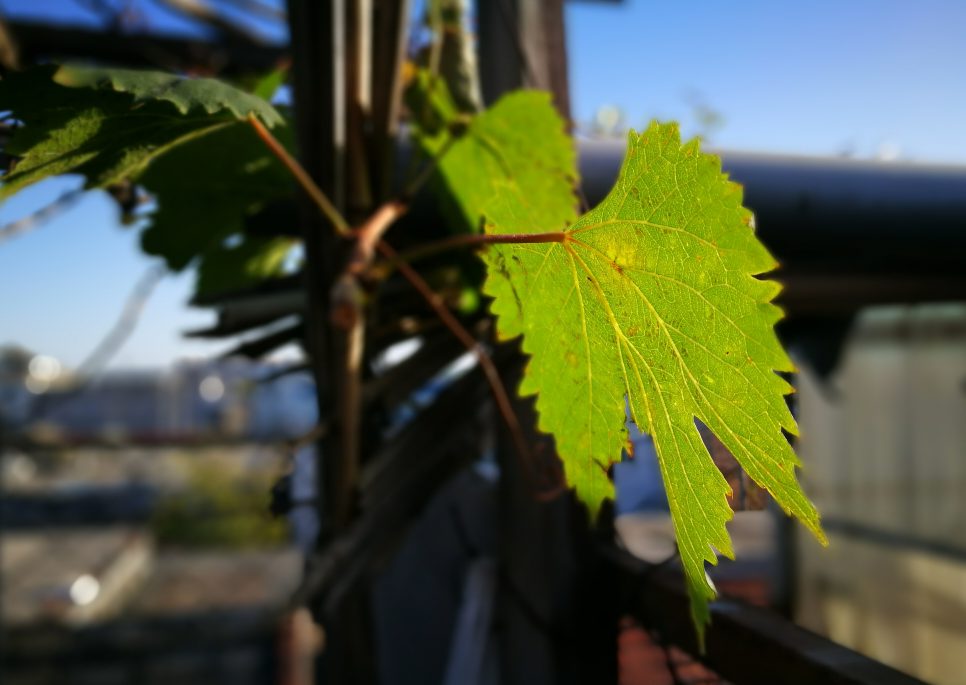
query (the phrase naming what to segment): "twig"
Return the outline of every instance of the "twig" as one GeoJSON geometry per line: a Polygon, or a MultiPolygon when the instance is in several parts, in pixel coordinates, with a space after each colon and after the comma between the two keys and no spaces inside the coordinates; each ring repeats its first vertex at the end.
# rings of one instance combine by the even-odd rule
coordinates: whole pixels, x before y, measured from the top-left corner
{"type": "MultiPolygon", "coordinates": [[[[357,482],[361,395],[361,371],[364,346],[364,318],[362,310],[364,297],[357,275],[346,271],[336,281],[330,294],[332,304],[329,311],[333,323],[344,335],[341,348],[345,354],[338,383],[339,392],[338,419],[341,450],[341,482],[351,486],[357,482]]],[[[357,232],[353,232],[344,218],[296,159],[295,160],[252,113],[247,119],[260,138],[285,166],[332,224],[339,236],[357,239],[357,252],[364,241],[359,237],[382,235],[404,206],[393,207],[391,202],[375,213],[357,232]]],[[[338,496],[340,501],[334,502],[335,518],[339,527],[348,524],[351,514],[351,492],[341,487],[338,496]]],[[[350,264],[357,260],[366,262],[363,243],[363,255],[350,259],[350,264]]]]}
{"type": "Polygon", "coordinates": [[[376,245],[385,233],[397,219],[408,211],[410,200],[425,182],[450,148],[455,138],[450,138],[400,195],[399,199],[388,201],[375,211],[361,227],[355,231],[356,245],[344,273],[356,278],[361,277],[372,263],[376,245]]]}
{"type": "Polygon", "coordinates": [[[515,244],[561,242],[567,242],[569,233],[558,231],[554,232],[527,234],[472,234],[456,236],[425,244],[403,252],[387,264],[387,268],[394,268],[401,262],[410,263],[438,253],[462,247],[471,247],[490,244],[515,244]]]}
{"type": "Polygon", "coordinates": [[[351,234],[351,228],[341,214],[299,163],[285,149],[278,141],[265,127],[255,114],[251,113],[248,117],[248,121],[262,140],[295,178],[300,185],[330,221],[338,234],[345,237],[351,234]]]}
{"type": "Polygon", "coordinates": [[[459,137],[451,132],[447,140],[430,160],[412,179],[407,185],[400,196],[401,201],[409,202],[428,179],[459,137]]]}
{"type": "Polygon", "coordinates": [[[355,232],[356,242],[353,253],[346,267],[345,272],[355,277],[362,275],[373,259],[376,246],[393,222],[408,210],[408,205],[400,201],[391,201],[386,203],[381,207],[355,232]]]}
{"type": "Polygon", "coordinates": [[[78,366],[76,375],[72,383],[57,394],[45,393],[41,395],[31,409],[29,423],[42,418],[48,413],[54,401],[61,408],[84,397],[87,390],[100,372],[120,349],[134,330],[139,321],[145,305],[158,282],[166,272],[164,265],[154,265],[142,276],[129,296],[117,322],[89,356],[78,366]]]}
{"type": "MultiPolygon", "coordinates": [[[[404,262],[399,262],[398,266],[399,270],[424,298],[443,322],[474,356],[484,372],[503,418],[511,432],[516,448],[523,460],[528,463],[532,462],[530,451],[522,430],[497,370],[491,359],[474,338],[449,310],[438,296],[414,269],[404,262]]],[[[377,244],[377,248],[387,259],[394,260],[397,256],[396,251],[381,239],[377,244]]]]}
{"type": "Polygon", "coordinates": [[[64,193],[51,203],[28,216],[11,223],[4,227],[0,228],[0,243],[28,232],[38,227],[73,206],[81,197],[83,193],[83,189],[76,189],[64,193]]]}
{"type": "MultiPolygon", "coordinates": [[[[356,253],[333,288],[333,322],[348,333],[348,353],[346,361],[346,373],[354,369],[361,351],[362,294],[358,279],[371,261],[373,244],[389,261],[398,261],[398,254],[380,238],[389,227],[409,206],[399,200],[387,202],[357,231],[352,232],[345,220],[302,167],[267,130],[253,114],[247,118],[263,141],[282,162],[328,218],[341,236],[357,238],[356,253]]],[[[475,357],[483,370],[521,458],[534,480],[535,474],[532,455],[498,372],[490,357],[452,314],[439,297],[419,275],[407,263],[399,261],[397,267],[430,305],[437,315],[475,357]]],[[[525,234],[509,241],[501,236],[479,236],[492,242],[562,242],[570,237],[565,233],[525,234]]],[[[535,499],[551,499],[559,495],[566,486],[559,486],[549,493],[534,493],[535,499]]],[[[351,405],[357,393],[350,387],[342,401],[351,405]]],[[[437,165],[445,149],[431,161],[430,166],[437,165]]],[[[429,175],[421,173],[422,181],[429,175]]]]}
{"type": "Polygon", "coordinates": [[[162,264],[156,264],[149,268],[141,278],[131,293],[115,325],[98,345],[78,367],[78,373],[87,376],[95,375],[105,366],[127,340],[136,327],[145,306],[155,287],[166,273],[166,267],[162,264]]]}

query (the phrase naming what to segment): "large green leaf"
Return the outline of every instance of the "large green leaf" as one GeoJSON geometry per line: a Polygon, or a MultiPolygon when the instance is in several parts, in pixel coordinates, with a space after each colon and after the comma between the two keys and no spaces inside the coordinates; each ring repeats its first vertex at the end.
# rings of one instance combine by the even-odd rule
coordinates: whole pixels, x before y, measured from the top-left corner
{"type": "Polygon", "coordinates": [[[495,183],[513,180],[534,206],[556,219],[572,212],[575,201],[572,190],[577,178],[574,147],[562,120],[551,103],[551,94],[538,91],[519,91],[506,95],[482,114],[470,117],[456,110],[441,79],[431,80],[426,72],[420,71],[410,90],[409,105],[417,118],[419,112],[425,112],[426,125],[416,125],[417,139],[428,155],[438,155],[452,136],[458,136],[439,161],[437,183],[445,201],[453,204],[452,219],[456,230],[463,232],[478,231],[485,204],[494,195],[495,183]]]}
{"type": "MultiPolygon", "coordinates": [[[[171,269],[182,270],[197,256],[219,248],[224,238],[243,233],[245,217],[271,202],[291,195],[294,183],[284,166],[274,157],[249,126],[229,126],[178,146],[152,161],[139,179],[139,183],[157,198],[157,208],[149,217],[150,223],[142,236],[142,247],[146,253],[164,257],[171,269]]],[[[282,143],[292,147],[292,127],[284,126],[275,131],[282,143]]],[[[205,289],[217,288],[217,280],[210,274],[200,276],[205,289]]]]}
{"type": "Polygon", "coordinates": [[[137,176],[152,158],[185,141],[229,125],[253,111],[271,124],[281,121],[278,113],[262,100],[211,80],[188,81],[167,75],[148,72],[86,70],[46,65],[22,72],[9,73],[0,82],[0,111],[7,111],[22,124],[4,150],[7,154],[22,157],[14,169],[3,176],[0,191],[0,201],[37,181],[60,174],[77,173],[86,176],[86,188],[106,187],[137,176]],[[110,73],[118,74],[116,81],[105,81],[110,73]]]}
{"type": "Polygon", "coordinates": [[[781,431],[798,432],[783,397],[792,388],[774,372],[794,370],[772,329],[782,312],[770,302],[781,287],[753,276],[773,269],[777,264],[753,234],[750,212],[742,207],[742,188],[726,179],[717,158],[699,153],[697,140],[682,146],[676,126],[652,124],[641,136],[631,132],[628,153],[615,188],[599,206],[574,223],[547,214],[517,185],[506,185],[487,207],[487,232],[504,234],[564,231],[567,239],[558,243],[491,245],[484,254],[490,272],[486,286],[502,338],[523,334],[523,348],[531,357],[520,392],[538,395],[539,428],[553,434],[570,483],[594,514],[613,491],[607,472],[627,445],[626,405],[634,422],[654,438],[699,630],[710,620],[706,602],[715,595],[705,575],[704,561],[716,563],[715,551],[734,557],[725,524],[731,517],[729,486],[712,461],[695,426],[696,416],[719,437],[752,477],[823,540],[816,510],[802,493],[794,474],[799,461],[781,431]]]}

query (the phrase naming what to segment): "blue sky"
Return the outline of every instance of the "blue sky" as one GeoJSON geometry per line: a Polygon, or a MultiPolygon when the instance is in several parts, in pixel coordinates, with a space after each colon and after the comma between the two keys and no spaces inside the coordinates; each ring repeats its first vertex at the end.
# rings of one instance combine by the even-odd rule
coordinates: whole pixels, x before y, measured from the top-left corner
{"type": "MultiPolygon", "coordinates": [[[[588,123],[603,104],[621,108],[629,125],[639,127],[652,117],[681,120],[685,135],[697,132],[692,106],[698,102],[722,114],[725,123],[710,139],[720,148],[823,155],[849,154],[872,158],[886,149],[903,160],[966,164],[966,2],[923,0],[915,2],[862,1],[658,2],[651,0],[625,0],[621,3],[570,1],[567,7],[568,45],[574,119],[588,123]]],[[[116,207],[97,191],[70,211],[27,235],[0,245],[0,344],[15,342],[75,366],[89,353],[114,322],[131,289],[152,262],[138,251],[136,231],[119,227],[116,207]]],[[[182,357],[213,354],[227,345],[182,339],[179,332],[208,324],[213,315],[185,308],[193,277],[184,274],[165,278],[149,301],[138,329],[111,365],[115,367],[161,366],[182,357]]],[[[62,23],[96,26],[98,18],[71,0],[0,0],[4,16],[36,19],[54,16],[62,23]]],[[[0,222],[7,224],[54,199],[75,180],[57,179],[34,187],[0,206],[0,222]]],[[[138,0],[152,31],[199,33],[192,26],[150,0],[138,0]]],[[[284,40],[284,30],[258,25],[270,39],[284,40]]]]}
{"type": "Polygon", "coordinates": [[[687,134],[690,117],[689,99],[699,98],[724,116],[725,123],[712,142],[723,148],[836,155],[848,150],[860,156],[874,156],[885,142],[906,159],[966,163],[966,127],[962,121],[966,98],[966,2],[951,0],[888,1],[824,0],[655,2],[650,0],[627,0],[622,3],[570,2],[566,14],[574,118],[589,121],[600,104],[613,104],[626,111],[628,125],[639,126],[651,117],[680,120],[687,134]]]}

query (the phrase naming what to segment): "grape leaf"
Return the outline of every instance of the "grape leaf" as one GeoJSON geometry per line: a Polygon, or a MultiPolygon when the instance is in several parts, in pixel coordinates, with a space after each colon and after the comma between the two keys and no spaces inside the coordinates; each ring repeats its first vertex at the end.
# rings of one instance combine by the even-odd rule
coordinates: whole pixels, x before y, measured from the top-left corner
{"type": "Polygon", "coordinates": [[[413,131],[422,146],[429,151],[436,151],[446,139],[438,137],[445,133],[446,128],[456,122],[460,115],[458,108],[451,95],[444,79],[439,76],[433,76],[427,69],[412,67],[413,71],[404,94],[405,103],[412,117],[413,131]]]}
{"type": "Polygon", "coordinates": [[[640,135],[630,132],[628,152],[615,188],[599,206],[573,224],[547,217],[519,186],[506,184],[486,208],[487,232],[504,234],[564,231],[565,242],[489,245],[484,256],[490,274],[483,290],[492,297],[501,339],[523,334],[523,350],[532,356],[519,392],[538,395],[539,428],[553,434],[570,483],[594,515],[613,491],[606,471],[626,447],[625,402],[637,427],[652,435],[659,458],[699,635],[710,618],[707,603],[715,594],[705,574],[704,561],[716,563],[715,550],[734,558],[725,523],[733,516],[726,499],[733,493],[704,446],[694,421],[697,417],[723,442],[750,476],[824,541],[817,513],[796,482],[795,469],[800,463],[781,431],[798,432],[783,398],[792,388],[774,372],[794,370],[772,329],[782,312],[770,302],[781,286],[754,278],[777,264],[753,233],[750,212],[742,207],[742,187],[727,180],[716,157],[700,154],[696,140],[682,146],[676,125],[652,125],[640,135]]]}
{"type": "Polygon", "coordinates": [[[200,108],[210,115],[227,110],[237,119],[244,119],[253,112],[270,128],[284,123],[280,114],[262,97],[238,89],[226,83],[210,78],[189,79],[162,72],[119,69],[102,69],[65,66],[59,69],[53,78],[55,82],[71,87],[106,89],[130,93],[136,104],[162,100],[172,102],[183,115],[200,108]]]}
{"type": "Polygon", "coordinates": [[[453,203],[453,207],[445,207],[457,232],[478,232],[485,204],[494,194],[495,182],[513,180],[530,202],[548,217],[561,220],[572,214],[575,201],[572,190],[577,178],[574,147],[563,122],[553,106],[550,94],[538,91],[517,91],[504,96],[485,112],[475,116],[460,114],[451,100],[442,79],[432,80],[426,71],[420,71],[410,88],[408,103],[417,119],[423,102],[427,103],[428,125],[416,124],[416,137],[429,156],[439,155],[451,136],[458,136],[439,161],[437,190],[444,201],[453,203]]]}
{"type": "Polygon", "coordinates": [[[274,70],[257,81],[252,90],[252,93],[266,102],[270,102],[278,90],[284,83],[287,76],[288,68],[282,68],[274,70]]]}
{"type": "Polygon", "coordinates": [[[196,289],[196,294],[209,294],[243,287],[273,277],[283,275],[285,259],[298,241],[290,238],[265,238],[246,236],[240,244],[232,247],[225,247],[220,245],[205,252],[198,267],[196,289]]]}
{"type": "MultiPolygon", "coordinates": [[[[142,235],[142,248],[146,253],[164,257],[171,269],[180,271],[199,255],[218,248],[223,240],[244,231],[244,219],[268,203],[292,195],[293,187],[291,176],[259,139],[250,126],[229,126],[182,144],[153,160],[137,181],[157,198],[157,207],[149,216],[150,223],[142,235]]],[[[291,126],[276,128],[275,135],[290,149],[294,143],[291,126]]],[[[200,285],[215,286],[213,279],[202,275],[200,285]]]]}
{"type": "Polygon", "coordinates": [[[276,124],[282,120],[277,112],[262,100],[211,80],[186,81],[167,75],[144,72],[139,80],[131,75],[141,73],[121,71],[115,87],[131,88],[130,93],[101,86],[107,72],[45,65],[22,72],[12,72],[0,80],[0,109],[22,123],[4,150],[9,155],[22,157],[13,169],[4,175],[0,187],[0,201],[37,181],[60,174],[79,173],[86,177],[86,188],[103,188],[137,176],[151,159],[178,144],[228,125],[253,110],[269,123],[276,124]],[[59,82],[92,87],[68,87],[59,82]]]}

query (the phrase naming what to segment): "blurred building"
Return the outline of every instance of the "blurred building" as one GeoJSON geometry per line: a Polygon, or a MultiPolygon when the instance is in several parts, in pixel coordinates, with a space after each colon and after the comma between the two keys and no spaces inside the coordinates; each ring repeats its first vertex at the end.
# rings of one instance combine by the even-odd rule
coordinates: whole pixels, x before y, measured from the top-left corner
{"type": "Polygon", "coordinates": [[[235,359],[224,361],[184,362],[169,369],[154,371],[112,371],[90,379],[80,379],[58,372],[58,382],[39,388],[31,386],[30,361],[38,357],[24,350],[8,347],[0,351],[0,408],[7,431],[34,442],[72,444],[80,443],[151,444],[211,440],[275,440],[299,437],[313,426],[317,415],[314,384],[308,372],[284,373],[287,367],[235,359]]]}
{"type": "Polygon", "coordinates": [[[803,484],[822,514],[830,545],[826,549],[804,534],[799,545],[799,594],[796,617],[804,626],[931,683],[954,685],[966,683],[966,449],[966,304],[875,307],[863,311],[853,326],[836,370],[824,379],[804,364],[799,375],[798,392],[803,484]]]}
{"type": "Polygon", "coordinates": [[[94,685],[202,684],[207,685],[306,681],[286,680],[316,649],[311,627],[286,611],[287,602],[301,575],[301,555],[291,548],[245,552],[206,551],[158,551],[148,533],[136,527],[109,527],[5,533],[2,542],[2,655],[0,661],[5,685],[51,685],[67,682],[94,685]]]}

